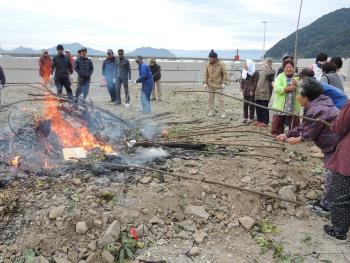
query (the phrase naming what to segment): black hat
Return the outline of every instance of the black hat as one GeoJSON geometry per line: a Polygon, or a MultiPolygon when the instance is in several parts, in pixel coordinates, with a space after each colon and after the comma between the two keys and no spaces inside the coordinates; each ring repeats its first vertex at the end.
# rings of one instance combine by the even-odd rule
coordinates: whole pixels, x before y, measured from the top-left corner
{"type": "Polygon", "coordinates": [[[216,52],[212,49],[210,53],[209,52],[209,57],[216,58],[218,58],[218,56],[216,52]]]}
{"type": "Polygon", "coordinates": [[[64,50],[64,48],[62,44],[58,44],[60,45],[57,45],[56,49],[59,50],[64,50]]]}
{"type": "Polygon", "coordinates": [[[107,52],[107,54],[114,54],[113,50],[112,49],[108,49],[107,52]]]}
{"type": "Polygon", "coordinates": [[[137,55],[136,57],[136,61],[144,60],[143,59],[143,57],[141,55],[137,55]]]}

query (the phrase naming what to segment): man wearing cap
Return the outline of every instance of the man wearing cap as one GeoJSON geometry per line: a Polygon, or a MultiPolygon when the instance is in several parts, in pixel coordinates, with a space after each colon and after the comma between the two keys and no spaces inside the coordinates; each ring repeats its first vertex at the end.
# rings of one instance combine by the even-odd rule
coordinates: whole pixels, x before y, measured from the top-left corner
{"type": "MultiPolygon", "coordinates": [[[[206,67],[204,77],[203,84],[204,88],[210,92],[223,92],[223,89],[231,82],[225,68],[225,64],[218,60],[218,54],[212,50],[209,54],[209,62],[206,67]]],[[[208,116],[210,117],[215,115],[215,93],[209,93],[209,109],[208,116]]],[[[219,102],[219,111],[221,114],[221,118],[225,118],[224,99],[222,95],[217,95],[219,102]]]]}
{"type": "Polygon", "coordinates": [[[143,58],[142,56],[137,56],[136,61],[138,65],[139,77],[136,82],[137,83],[142,83],[141,96],[141,102],[144,114],[148,114],[151,113],[151,101],[150,99],[154,82],[153,81],[153,76],[150,67],[146,64],[144,63],[143,58]]]}
{"type": "Polygon", "coordinates": [[[115,102],[116,100],[116,85],[114,81],[113,80],[115,77],[116,60],[112,49],[108,49],[107,52],[107,56],[105,60],[103,61],[102,70],[103,81],[107,87],[107,89],[111,98],[111,102],[115,102]]]}
{"type": "Polygon", "coordinates": [[[92,61],[87,56],[87,49],[82,47],[81,52],[81,57],[78,58],[75,63],[74,70],[77,72],[78,76],[78,85],[77,89],[75,93],[75,101],[77,102],[81,94],[83,94],[83,99],[85,100],[88,95],[89,91],[90,82],[92,73],[93,73],[94,69],[92,61]]]}
{"type": "Polygon", "coordinates": [[[156,100],[158,95],[158,100],[161,101],[162,101],[161,81],[161,69],[160,65],[156,63],[156,59],[154,58],[153,57],[150,61],[150,68],[153,76],[154,86],[153,84],[152,95],[152,100],[156,100]]]}
{"type": "Polygon", "coordinates": [[[119,48],[118,52],[118,56],[116,59],[116,104],[119,105],[121,104],[121,86],[123,83],[125,94],[125,107],[129,107],[130,103],[130,99],[128,87],[128,82],[131,81],[131,69],[130,62],[126,57],[125,59],[124,50],[119,48]]]}
{"type": "Polygon", "coordinates": [[[68,58],[64,55],[64,49],[63,47],[60,43],[57,47],[57,52],[58,54],[53,58],[51,68],[51,74],[55,74],[54,77],[54,82],[57,89],[57,91],[58,95],[62,95],[62,91],[63,87],[65,87],[67,94],[67,95],[69,99],[73,99],[73,93],[71,87],[71,83],[68,75],[73,73],[73,68],[71,63],[68,58]]]}

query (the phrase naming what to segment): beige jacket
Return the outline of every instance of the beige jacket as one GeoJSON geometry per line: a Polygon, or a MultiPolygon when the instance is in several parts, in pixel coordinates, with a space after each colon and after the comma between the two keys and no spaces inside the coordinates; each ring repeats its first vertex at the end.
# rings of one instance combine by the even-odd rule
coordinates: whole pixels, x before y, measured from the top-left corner
{"type": "Polygon", "coordinates": [[[224,63],[220,61],[218,61],[214,64],[207,63],[206,70],[205,69],[203,84],[207,84],[210,88],[220,89],[222,88],[222,84],[229,85],[230,81],[229,76],[227,73],[226,68],[224,63]]]}

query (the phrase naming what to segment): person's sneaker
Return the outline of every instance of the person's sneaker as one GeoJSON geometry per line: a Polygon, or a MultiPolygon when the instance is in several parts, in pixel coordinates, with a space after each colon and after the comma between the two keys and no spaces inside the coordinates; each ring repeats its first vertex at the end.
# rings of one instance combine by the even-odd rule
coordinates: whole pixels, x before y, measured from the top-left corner
{"type": "Polygon", "coordinates": [[[259,127],[262,123],[257,121],[257,122],[254,123],[254,127],[255,126],[259,127]]]}
{"type": "Polygon", "coordinates": [[[248,124],[250,124],[254,122],[255,121],[250,119],[245,122],[248,124]]]}
{"type": "Polygon", "coordinates": [[[257,126],[263,128],[267,128],[268,126],[268,125],[264,123],[261,123],[257,126]]]}
{"type": "Polygon", "coordinates": [[[243,119],[244,120],[240,123],[246,124],[244,123],[247,123],[248,120],[247,119],[243,119]]]}
{"type": "Polygon", "coordinates": [[[321,214],[322,214],[326,215],[330,213],[330,212],[331,211],[322,205],[321,204],[320,200],[317,201],[312,203],[309,203],[308,205],[309,209],[316,213],[321,214]]]}
{"type": "Polygon", "coordinates": [[[347,237],[346,233],[343,233],[339,232],[334,229],[334,226],[328,225],[324,225],[324,231],[326,234],[339,240],[346,240],[347,238],[347,237]]]}
{"type": "Polygon", "coordinates": [[[125,107],[128,108],[130,107],[130,104],[129,103],[125,103],[125,107]]]}
{"type": "Polygon", "coordinates": [[[226,114],[224,113],[222,113],[221,116],[222,119],[225,119],[226,118],[226,114]]]}
{"type": "Polygon", "coordinates": [[[208,116],[209,117],[210,117],[214,116],[214,112],[213,111],[209,111],[208,116]]]}

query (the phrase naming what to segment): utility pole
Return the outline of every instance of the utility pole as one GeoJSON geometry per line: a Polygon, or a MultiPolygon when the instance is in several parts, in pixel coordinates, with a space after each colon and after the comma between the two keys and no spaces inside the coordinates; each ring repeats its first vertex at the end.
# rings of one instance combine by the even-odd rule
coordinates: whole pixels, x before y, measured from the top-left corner
{"type": "Polygon", "coordinates": [[[265,56],[265,49],[266,39],[266,35],[267,21],[262,21],[262,22],[264,25],[264,31],[263,46],[263,56],[262,58],[266,57],[265,56]]]}
{"type": "Polygon", "coordinates": [[[304,0],[300,0],[300,5],[298,17],[296,33],[295,39],[295,43],[294,58],[295,65],[297,65],[298,55],[297,53],[298,49],[298,34],[300,19],[302,9],[303,1],[304,0]]]}

